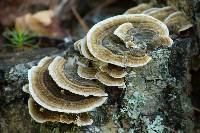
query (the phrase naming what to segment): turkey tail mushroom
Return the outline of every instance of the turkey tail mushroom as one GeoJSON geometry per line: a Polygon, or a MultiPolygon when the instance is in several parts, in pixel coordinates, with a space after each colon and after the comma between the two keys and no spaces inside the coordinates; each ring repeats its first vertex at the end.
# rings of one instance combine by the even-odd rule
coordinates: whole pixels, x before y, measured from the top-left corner
{"type": "Polygon", "coordinates": [[[86,80],[82,78],[79,77],[77,73],[78,66],[75,62],[71,61],[74,59],[68,58],[66,61],[64,58],[57,56],[52,62],[49,66],[49,73],[58,86],[73,93],[80,95],[87,96],[91,95],[94,96],[107,96],[107,95],[101,87],[95,82],[90,80],[86,80]]]}
{"type": "MultiPolygon", "coordinates": [[[[81,113],[90,111],[95,108],[102,105],[105,101],[106,101],[107,97],[94,97],[96,96],[85,97],[80,95],[74,94],[66,90],[63,90],[57,86],[55,82],[53,81],[48,72],[48,68],[53,59],[49,57],[45,57],[39,62],[37,66],[32,67],[28,72],[29,86],[29,90],[31,95],[35,101],[43,107],[49,110],[53,111],[69,113],[81,113]]],[[[102,94],[106,95],[108,94],[104,93],[102,94]]]]}
{"type": "Polygon", "coordinates": [[[57,122],[69,124],[73,123],[79,125],[77,126],[82,126],[91,125],[93,122],[93,120],[91,119],[89,114],[87,113],[75,114],[71,114],[61,113],[50,111],[42,107],[36,103],[33,99],[34,98],[29,98],[28,103],[28,105],[29,113],[34,120],[39,123],[42,123],[50,121],[51,122],[57,122]]]}
{"type": "Polygon", "coordinates": [[[171,32],[177,34],[181,34],[179,33],[193,27],[193,25],[182,12],[178,11],[176,12],[175,12],[168,16],[164,21],[164,22],[168,27],[171,32]]]}
{"type": "MultiPolygon", "coordinates": [[[[28,100],[29,112],[33,119],[38,122],[41,123],[48,121],[66,123],[68,124],[73,123],[80,126],[91,125],[93,121],[88,113],[89,112],[105,103],[107,99],[108,95],[105,91],[106,86],[116,86],[119,88],[125,88],[125,78],[130,68],[127,67],[140,67],[148,64],[151,59],[151,51],[154,51],[156,47],[163,46],[170,47],[173,43],[173,41],[169,35],[168,25],[173,31],[177,31],[173,26],[177,24],[179,20],[186,20],[178,13],[171,13],[175,11],[175,9],[171,7],[159,8],[153,8],[151,4],[141,4],[129,10],[123,15],[115,16],[104,20],[96,24],[92,27],[84,38],[79,40],[74,43],[74,47],[66,52],[65,57],[57,56],[55,58],[47,57],[41,59],[37,66],[32,67],[28,72],[29,85],[22,89],[33,97],[28,100]],[[140,14],[130,14],[132,13],[142,13],[140,14]],[[164,20],[165,24],[162,22],[159,20],[164,20]]],[[[178,28],[178,32],[183,30],[190,26],[187,22],[183,23],[178,28]]],[[[27,19],[36,19],[41,16],[34,15],[36,16],[27,16],[27,19]]],[[[45,22],[41,21],[40,23],[48,24],[52,20],[48,19],[45,22]]]]}
{"type": "Polygon", "coordinates": [[[141,4],[137,5],[139,6],[133,7],[127,10],[124,14],[137,14],[142,12],[152,7],[152,5],[150,4],[145,3],[141,4]]]}
{"type": "Polygon", "coordinates": [[[124,79],[122,78],[115,78],[111,77],[108,73],[99,71],[100,72],[97,72],[95,76],[96,78],[97,79],[102,83],[106,85],[107,86],[124,86],[125,84],[124,79]]]}
{"type": "Polygon", "coordinates": [[[77,72],[80,77],[86,79],[93,80],[91,79],[96,79],[95,76],[97,72],[97,70],[95,68],[91,67],[86,67],[78,66],[77,72]]]}
{"type": "Polygon", "coordinates": [[[87,35],[87,45],[90,52],[94,57],[103,62],[109,63],[117,66],[126,67],[137,67],[145,65],[152,59],[144,52],[147,42],[153,38],[157,36],[164,36],[168,37],[169,33],[168,29],[166,25],[160,21],[148,15],[142,14],[129,14],[127,15],[120,15],[106,19],[94,25],[89,31],[87,35]],[[122,42],[128,38],[128,43],[122,42]],[[134,48],[132,49],[129,48],[129,45],[134,48]],[[133,49],[138,47],[140,49],[133,49]]]}

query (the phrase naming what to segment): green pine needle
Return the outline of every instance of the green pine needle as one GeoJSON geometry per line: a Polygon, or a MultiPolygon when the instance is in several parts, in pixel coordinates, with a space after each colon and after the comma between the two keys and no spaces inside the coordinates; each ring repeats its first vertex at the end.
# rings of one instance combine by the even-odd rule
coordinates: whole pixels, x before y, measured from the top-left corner
{"type": "Polygon", "coordinates": [[[12,45],[13,46],[19,48],[23,48],[25,46],[32,46],[29,44],[33,43],[33,41],[36,36],[37,35],[32,34],[28,34],[28,32],[18,32],[14,29],[15,30],[6,30],[3,34],[3,35],[12,45]]]}

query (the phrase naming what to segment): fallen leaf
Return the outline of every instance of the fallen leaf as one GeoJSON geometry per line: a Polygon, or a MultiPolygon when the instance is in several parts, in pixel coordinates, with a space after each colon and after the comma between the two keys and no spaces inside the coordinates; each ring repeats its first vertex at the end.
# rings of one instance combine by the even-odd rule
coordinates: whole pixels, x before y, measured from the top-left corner
{"type": "Polygon", "coordinates": [[[52,10],[46,10],[44,11],[40,11],[34,14],[28,13],[23,16],[19,17],[17,17],[15,23],[15,27],[18,32],[32,32],[42,36],[61,36],[62,34],[62,33],[59,26],[59,22],[57,22],[56,17],[54,15],[52,10]]]}
{"type": "Polygon", "coordinates": [[[52,18],[54,15],[52,10],[48,10],[46,11],[42,11],[35,13],[32,17],[41,23],[45,26],[47,26],[51,24],[52,22],[52,18]]]}

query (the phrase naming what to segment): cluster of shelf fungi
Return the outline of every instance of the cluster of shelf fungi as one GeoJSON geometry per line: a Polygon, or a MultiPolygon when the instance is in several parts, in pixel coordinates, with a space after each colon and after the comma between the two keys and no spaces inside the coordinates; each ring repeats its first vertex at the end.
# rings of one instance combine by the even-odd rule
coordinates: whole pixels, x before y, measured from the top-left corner
{"type": "Polygon", "coordinates": [[[128,10],[122,15],[115,16],[104,20],[94,25],[83,39],[81,39],[74,43],[74,49],[68,52],[65,57],[45,57],[41,59],[37,66],[32,67],[28,72],[29,85],[24,91],[29,93],[30,95],[28,102],[29,113],[34,120],[40,123],[49,121],[54,122],[59,122],[68,124],[73,123],[79,126],[91,125],[93,122],[89,112],[105,103],[109,94],[105,93],[105,86],[115,86],[123,88],[126,88],[124,77],[129,73],[127,68],[134,67],[141,67],[148,64],[151,59],[148,53],[163,47],[170,47],[173,43],[173,41],[168,34],[177,34],[190,28],[193,26],[187,19],[185,15],[174,8],[169,6],[168,7],[158,8],[153,7],[149,4],[141,4],[128,10]]]}

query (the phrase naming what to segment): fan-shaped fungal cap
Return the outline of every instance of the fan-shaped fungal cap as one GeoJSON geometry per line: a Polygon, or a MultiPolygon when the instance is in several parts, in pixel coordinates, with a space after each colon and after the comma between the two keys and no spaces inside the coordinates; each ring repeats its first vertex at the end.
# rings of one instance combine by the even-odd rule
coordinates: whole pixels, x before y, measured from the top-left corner
{"type": "Polygon", "coordinates": [[[87,35],[87,45],[90,52],[93,56],[99,60],[112,64],[123,67],[127,66],[132,67],[137,67],[142,66],[147,64],[151,59],[146,53],[146,45],[149,45],[149,41],[153,38],[155,39],[156,36],[164,36],[169,37],[169,32],[167,26],[160,21],[150,16],[143,14],[129,14],[127,15],[121,15],[109,18],[98,23],[92,27],[89,31],[87,35]],[[130,48],[126,48],[125,44],[118,37],[113,34],[116,29],[121,25],[125,23],[131,23],[133,27],[129,30],[128,31],[127,37],[131,35],[134,43],[139,49],[130,48]]]}
{"type": "Polygon", "coordinates": [[[133,43],[135,42],[132,42],[132,36],[127,36],[128,32],[133,28],[133,25],[130,23],[125,23],[121,25],[114,31],[114,35],[118,36],[125,44],[127,48],[132,48],[130,47],[136,48],[138,47],[133,43]]]}
{"type": "Polygon", "coordinates": [[[114,78],[121,78],[125,77],[125,76],[127,73],[125,68],[121,67],[108,64],[108,65],[100,67],[100,70],[103,72],[105,72],[110,76],[114,78]]]}
{"type": "Polygon", "coordinates": [[[81,40],[79,40],[75,42],[74,45],[74,49],[80,52],[81,52],[81,40]]]}
{"type": "Polygon", "coordinates": [[[91,79],[89,80],[94,79],[96,79],[95,76],[97,72],[97,70],[96,69],[92,67],[88,67],[78,66],[77,72],[80,77],[86,79],[91,79]]]}
{"type": "Polygon", "coordinates": [[[86,57],[80,56],[75,56],[76,60],[76,63],[80,66],[85,67],[89,66],[89,65],[91,61],[90,60],[85,58],[86,57]]]}
{"type": "Polygon", "coordinates": [[[30,94],[29,88],[29,84],[25,84],[22,88],[22,90],[26,93],[30,94]]]}
{"type": "Polygon", "coordinates": [[[85,96],[93,95],[94,96],[107,96],[107,95],[101,87],[100,85],[93,81],[84,79],[78,76],[77,71],[78,66],[75,62],[74,58],[70,57],[66,60],[63,58],[59,56],[57,56],[52,62],[49,67],[49,73],[53,79],[57,84],[60,87],[73,93],[85,96]]]}
{"type": "Polygon", "coordinates": [[[145,3],[141,4],[137,5],[139,6],[133,7],[131,8],[126,11],[125,14],[137,14],[143,12],[143,11],[148,9],[152,7],[151,4],[148,4],[145,3]]]}
{"type": "MultiPolygon", "coordinates": [[[[37,66],[32,67],[28,72],[29,88],[30,93],[33,98],[38,104],[47,109],[53,111],[69,113],[79,113],[91,111],[93,109],[101,105],[106,101],[107,97],[93,97],[95,96],[86,97],[74,94],[66,90],[61,90],[52,79],[49,75],[48,70],[49,65],[52,61],[52,58],[48,57],[45,57],[39,62],[37,66]]],[[[63,79],[62,82],[66,82],[63,79]]]]}
{"type": "Polygon", "coordinates": [[[69,114],[56,112],[50,111],[46,109],[45,109],[39,105],[31,98],[29,98],[28,103],[29,113],[34,120],[39,123],[42,123],[50,121],[51,122],[58,122],[70,124],[73,123],[78,125],[79,126],[91,125],[93,122],[92,118],[91,120],[89,114],[85,113],[77,114],[69,114]]]}
{"type": "Polygon", "coordinates": [[[184,31],[192,27],[193,27],[193,25],[182,12],[178,11],[176,12],[175,12],[168,16],[164,21],[164,23],[168,26],[169,30],[176,34],[180,34],[181,31],[184,31]]]}
{"type": "Polygon", "coordinates": [[[100,72],[97,72],[95,76],[97,80],[98,80],[102,83],[108,86],[124,86],[125,85],[124,80],[123,78],[114,78],[110,76],[110,75],[105,72],[104,72],[98,71],[100,72]]]}
{"type": "Polygon", "coordinates": [[[146,13],[147,14],[161,21],[165,21],[163,20],[171,14],[177,11],[176,9],[170,6],[166,6],[168,7],[159,8],[161,9],[154,10],[150,12],[146,13]]]}
{"type": "Polygon", "coordinates": [[[76,124],[79,126],[84,126],[91,125],[93,122],[92,118],[91,120],[89,114],[85,113],[82,113],[77,115],[76,124]]]}
{"type": "Polygon", "coordinates": [[[80,42],[81,46],[81,54],[86,58],[90,60],[94,60],[95,61],[96,60],[93,55],[92,55],[88,49],[87,44],[87,39],[85,36],[83,39],[82,38],[80,42]]]}
{"type": "MultiPolygon", "coordinates": [[[[171,46],[173,42],[173,40],[168,36],[164,35],[157,35],[156,33],[152,34],[154,31],[149,30],[145,29],[141,29],[140,31],[136,31],[131,23],[125,23],[121,25],[114,31],[114,34],[118,36],[126,45],[127,48],[138,48],[142,46],[135,45],[138,43],[133,43],[138,41],[140,44],[140,40],[146,40],[146,44],[150,45],[147,47],[156,47],[162,45],[171,46]],[[149,34],[153,36],[151,38],[147,38],[143,37],[142,39],[138,39],[138,38],[134,36],[136,36],[140,34],[146,36],[144,35],[149,33],[147,32],[153,32],[149,34]]],[[[152,28],[152,26],[147,24],[145,25],[149,28],[152,28]]]]}
{"type": "Polygon", "coordinates": [[[79,40],[74,43],[74,49],[78,51],[79,51],[79,53],[85,57],[87,59],[95,61],[96,60],[93,55],[89,52],[87,45],[87,40],[85,39],[87,39],[85,36],[84,38],[79,40]]]}
{"type": "Polygon", "coordinates": [[[142,12],[142,14],[148,14],[150,12],[155,11],[161,8],[151,8],[149,9],[148,9],[142,12]]]}
{"type": "Polygon", "coordinates": [[[153,50],[158,47],[162,46],[162,45],[170,47],[171,45],[172,47],[173,41],[170,37],[166,36],[163,36],[162,35],[154,37],[150,40],[149,41],[147,44],[147,49],[149,50],[153,50]]]}

